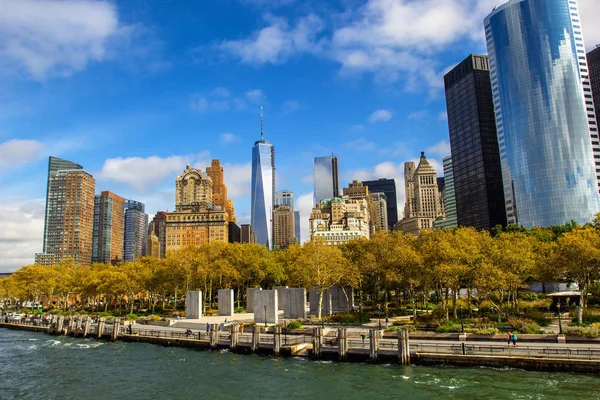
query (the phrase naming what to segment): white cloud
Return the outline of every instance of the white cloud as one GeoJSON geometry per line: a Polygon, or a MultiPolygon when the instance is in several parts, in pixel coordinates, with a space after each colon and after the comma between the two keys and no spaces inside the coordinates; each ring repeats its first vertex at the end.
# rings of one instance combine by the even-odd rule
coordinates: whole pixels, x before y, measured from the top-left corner
{"type": "Polygon", "coordinates": [[[165,180],[166,178],[170,178],[174,181],[175,177],[183,171],[186,165],[193,165],[203,169],[209,164],[210,166],[208,153],[202,153],[195,156],[179,156],[175,155],[167,157],[151,156],[146,158],[138,157],[132,157],[124,158],[120,157],[106,160],[100,172],[96,176],[101,179],[106,180],[123,183],[129,186],[137,193],[143,193],[148,191],[165,180]]]}
{"type": "Polygon", "coordinates": [[[239,137],[235,135],[232,133],[221,133],[219,136],[221,143],[227,144],[232,143],[239,141],[239,137]]]}
{"type": "Polygon", "coordinates": [[[269,25],[254,33],[247,39],[224,41],[217,45],[218,49],[239,59],[244,63],[254,65],[269,64],[280,64],[295,55],[306,53],[319,53],[321,46],[317,40],[318,35],[325,27],[324,22],[317,16],[311,14],[305,17],[300,18],[294,26],[291,26],[285,18],[277,18],[266,14],[265,19],[269,25]]]}
{"type": "Polygon", "coordinates": [[[229,110],[230,106],[228,101],[224,100],[209,100],[204,97],[195,95],[191,97],[190,104],[190,108],[194,111],[201,113],[208,112],[216,112],[225,111],[229,110]]]}
{"type": "Polygon", "coordinates": [[[443,140],[438,143],[426,149],[426,154],[431,154],[436,155],[441,157],[445,157],[449,155],[451,150],[450,145],[446,140],[443,140]]]}
{"type": "Polygon", "coordinates": [[[85,68],[90,62],[105,60],[108,56],[109,41],[121,33],[116,8],[111,2],[105,1],[71,0],[3,0],[1,4],[0,21],[0,58],[5,66],[20,70],[25,69],[34,79],[43,80],[49,75],[67,75],[85,68]]]}
{"type": "Polygon", "coordinates": [[[421,111],[416,111],[409,114],[407,117],[410,120],[415,120],[422,119],[428,116],[429,115],[429,111],[427,110],[419,110],[421,111]]]}
{"type": "Polygon", "coordinates": [[[375,149],[375,144],[372,142],[364,138],[358,138],[358,139],[345,143],[342,146],[348,149],[359,151],[371,151],[375,149]]]}
{"type": "Polygon", "coordinates": [[[383,109],[381,109],[374,112],[369,116],[368,121],[372,123],[377,122],[385,122],[391,120],[392,116],[391,112],[387,110],[383,109]]]}
{"type": "Polygon", "coordinates": [[[300,109],[301,107],[299,102],[294,100],[288,100],[290,101],[285,101],[282,106],[283,113],[286,114],[291,113],[300,109]]]}
{"type": "Polygon", "coordinates": [[[267,99],[263,92],[259,89],[255,89],[246,92],[245,95],[249,102],[256,104],[263,102],[267,99]]]}
{"type": "Polygon", "coordinates": [[[211,95],[222,98],[229,98],[231,94],[231,93],[227,88],[221,87],[217,87],[211,91],[211,95]]]}
{"type": "Polygon", "coordinates": [[[597,23],[597,18],[600,13],[600,2],[597,0],[580,0],[578,1],[584,37],[587,50],[591,50],[595,48],[596,44],[600,44],[600,24],[597,23]]]}
{"type": "Polygon", "coordinates": [[[438,114],[438,120],[443,121],[443,120],[447,120],[448,118],[447,111],[443,111],[438,114]]]}
{"type": "Polygon", "coordinates": [[[41,156],[46,146],[41,142],[34,140],[11,139],[0,144],[0,172],[6,171],[14,167],[37,160],[41,156]]]}
{"type": "Polygon", "coordinates": [[[34,263],[34,253],[42,251],[44,220],[44,200],[40,199],[24,200],[20,203],[13,200],[0,199],[0,219],[3,227],[0,231],[0,265],[0,272],[12,272],[25,265],[34,263]]]}
{"type": "Polygon", "coordinates": [[[223,164],[224,176],[225,183],[227,186],[229,199],[237,199],[249,195],[251,191],[251,163],[249,162],[244,164],[239,164],[227,163],[223,164]]]}
{"type": "Polygon", "coordinates": [[[296,211],[299,211],[300,215],[301,238],[304,243],[310,239],[309,224],[309,217],[313,207],[314,207],[313,200],[313,192],[309,192],[296,197],[295,205],[296,211]]]}

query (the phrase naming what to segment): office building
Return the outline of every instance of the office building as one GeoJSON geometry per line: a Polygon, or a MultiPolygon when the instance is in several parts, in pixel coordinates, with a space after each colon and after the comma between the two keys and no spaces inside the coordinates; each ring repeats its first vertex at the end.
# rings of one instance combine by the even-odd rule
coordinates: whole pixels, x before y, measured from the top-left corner
{"type": "Polygon", "coordinates": [[[148,248],[147,255],[151,257],[158,258],[162,258],[161,253],[161,248],[159,240],[155,233],[153,231],[149,233],[148,237],[148,241],[147,248],[148,248]]]}
{"type": "Polygon", "coordinates": [[[506,225],[506,213],[504,199],[504,191],[496,127],[488,58],[484,55],[471,55],[445,75],[444,79],[452,159],[451,163],[454,182],[456,222],[459,226],[467,226],[488,230],[497,225],[506,225]]]}
{"type": "Polygon", "coordinates": [[[267,246],[270,250],[272,247],[272,214],[274,209],[275,185],[275,159],[274,146],[264,139],[264,133],[262,129],[262,107],[261,110],[261,139],[255,142],[252,152],[251,208],[251,224],[258,243],[267,246]]]}
{"type": "MultiPolygon", "coordinates": [[[[591,51],[587,54],[587,60],[589,72],[589,78],[591,85],[593,97],[593,107],[595,110],[596,122],[600,122],[600,45],[597,45],[595,49],[591,51]]],[[[586,111],[591,114],[592,111],[592,106],[586,103],[586,111]]],[[[592,138],[594,139],[594,134],[598,135],[596,132],[592,131],[592,138]]],[[[583,75],[581,79],[585,79],[585,75],[583,75]]],[[[597,170],[598,166],[596,166],[597,170]]]]}
{"type": "Polygon", "coordinates": [[[405,177],[405,185],[406,201],[405,216],[398,224],[398,228],[404,232],[418,235],[422,230],[433,229],[434,223],[438,218],[443,219],[444,215],[438,185],[437,175],[435,169],[430,165],[425,156],[423,151],[418,165],[415,169],[415,162],[406,162],[404,166],[408,173],[405,177]]]}
{"type": "Polygon", "coordinates": [[[293,212],[294,208],[294,192],[290,190],[280,190],[282,191],[277,191],[275,195],[275,209],[279,206],[285,206],[289,207],[293,212]]]}
{"type": "Polygon", "coordinates": [[[229,223],[228,221],[228,242],[231,243],[241,243],[241,228],[234,222],[230,221],[229,223]]]}
{"type": "Polygon", "coordinates": [[[160,244],[160,258],[166,257],[166,212],[162,211],[158,211],[154,216],[152,220],[149,225],[149,234],[154,233],[157,237],[160,244]]]}
{"type": "MultiPolygon", "coordinates": [[[[176,178],[176,204],[175,211],[165,213],[166,234],[165,245],[166,253],[177,251],[189,246],[198,246],[206,243],[217,242],[229,242],[229,225],[232,221],[224,207],[213,207],[213,183],[211,177],[199,169],[192,167],[188,165],[181,175],[176,178]]],[[[221,193],[227,193],[225,188],[221,193]]]]}
{"type": "Polygon", "coordinates": [[[527,227],[560,225],[573,220],[581,224],[589,222],[600,209],[597,173],[600,169],[600,146],[595,115],[585,109],[593,107],[593,100],[587,72],[587,63],[578,7],[576,0],[511,0],[494,9],[484,22],[490,65],[490,72],[502,171],[507,222],[527,227]]]}
{"type": "Polygon", "coordinates": [[[241,234],[241,243],[253,244],[257,243],[255,234],[254,233],[251,225],[249,224],[243,224],[240,226],[241,234]]]}
{"type": "Polygon", "coordinates": [[[49,171],[49,179],[46,209],[46,222],[44,242],[44,253],[53,255],[55,264],[66,258],[72,258],[75,263],[86,266],[91,265],[92,253],[93,223],[94,215],[94,199],[95,181],[91,174],[81,169],[65,170],[49,171]]]}
{"type": "Polygon", "coordinates": [[[50,156],[49,159],[48,170],[47,185],[47,189],[45,211],[45,222],[44,229],[43,248],[43,252],[47,251],[46,250],[46,246],[48,235],[48,220],[50,216],[49,213],[49,207],[51,203],[50,199],[54,197],[55,195],[51,189],[50,184],[52,178],[56,176],[57,172],[61,170],[83,170],[82,166],[76,163],[66,160],[61,159],[56,157],[50,156]]]}
{"type": "Polygon", "coordinates": [[[457,223],[456,206],[454,186],[453,171],[452,157],[450,156],[443,159],[444,175],[444,182],[443,201],[445,218],[442,218],[435,221],[434,226],[440,228],[453,228],[458,226],[457,223]]]}
{"type": "Polygon", "coordinates": [[[371,233],[379,231],[388,231],[389,229],[387,211],[387,199],[384,193],[369,193],[370,199],[370,211],[371,233]]]}
{"type": "Polygon", "coordinates": [[[313,208],[309,218],[310,240],[318,238],[322,240],[329,245],[337,245],[342,244],[354,239],[363,238],[370,239],[370,211],[368,202],[365,198],[357,199],[351,199],[346,196],[343,198],[335,198],[327,200],[322,200],[313,208]]]}
{"type": "Polygon", "coordinates": [[[123,252],[124,246],[124,217],[125,199],[109,191],[104,191],[99,195],[95,195],[93,232],[92,253],[92,262],[109,263],[113,260],[123,260],[124,256],[123,252]]]}
{"type": "Polygon", "coordinates": [[[214,210],[226,210],[229,221],[236,223],[235,222],[237,221],[232,200],[228,199],[227,187],[224,182],[224,169],[220,164],[220,160],[216,159],[211,161],[211,167],[207,167],[206,170],[207,175],[211,178],[212,184],[212,205],[214,210]]]}
{"type": "Polygon", "coordinates": [[[139,258],[147,255],[148,233],[148,216],[145,212],[145,205],[140,202],[128,199],[125,203],[124,228],[124,255],[123,257],[124,261],[134,261],[139,258]]]}
{"type": "Polygon", "coordinates": [[[320,201],[339,197],[339,183],[338,160],[337,156],[328,156],[324,157],[314,157],[314,204],[316,204],[320,201]]]}
{"type": "Polygon", "coordinates": [[[394,179],[390,179],[380,178],[382,179],[367,181],[363,181],[362,183],[367,186],[370,193],[383,193],[386,197],[388,226],[390,230],[394,229],[398,221],[397,195],[396,194],[396,183],[394,179]]]}
{"type": "Polygon", "coordinates": [[[298,211],[294,211],[294,227],[295,235],[297,242],[297,243],[301,244],[302,242],[301,227],[300,216],[300,212],[298,211]]]}
{"type": "Polygon", "coordinates": [[[38,265],[45,266],[51,266],[55,264],[54,256],[53,254],[41,253],[36,253],[35,255],[35,259],[34,263],[38,265]]]}
{"type": "Polygon", "coordinates": [[[297,242],[294,233],[294,212],[289,206],[281,205],[276,208],[273,214],[273,245],[274,249],[284,249],[297,242]]]}

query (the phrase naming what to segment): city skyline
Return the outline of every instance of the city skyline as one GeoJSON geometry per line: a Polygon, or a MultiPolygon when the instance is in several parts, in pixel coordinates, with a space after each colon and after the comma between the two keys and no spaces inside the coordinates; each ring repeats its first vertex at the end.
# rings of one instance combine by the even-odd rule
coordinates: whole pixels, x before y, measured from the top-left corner
{"type": "MultiPolygon", "coordinates": [[[[425,0],[414,7],[402,0],[385,2],[373,0],[356,2],[352,7],[339,3],[321,7],[315,2],[264,2],[256,1],[204,2],[183,13],[158,5],[141,7],[144,2],[80,2],[85,18],[71,13],[62,3],[48,0],[45,13],[36,12],[29,1],[6,1],[0,19],[0,37],[10,37],[23,52],[2,51],[0,141],[0,217],[8,231],[0,233],[0,271],[10,271],[31,262],[33,253],[42,251],[47,156],[54,155],[83,165],[96,178],[96,193],[108,190],[143,202],[150,217],[157,211],[173,210],[173,180],[188,163],[203,168],[212,157],[221,159],[228,174],[225,180],[241,226],[250,222],[250,149],[256,137],[258,108],[263,103],[266,111],[265,134],[277,148],[277,189],[288,188],[296,193],[295,205],[302,217],[303,240],[307,238],[307,218],[313,205],[312,157],[334,153],[340,158],[340,188],[356,180],[396,179],[399,218],[404,207],[403,162],[417,159],[422,150],[441,177],[442,159],[450,154],[442,75],[471,53],[486,52],[483,19],[497,2],[493,1],[448,1],[437,10],[444,16],[451,12],[454,20],[440,31],[438,17],[427,11],[434,2],[425,0]],[[58,36],[59,22],[66,19],[80,29],[81,35],[58,36]],[[386,33],[386,26],[413,28],[417,35],[403,30],[386,33]],[[345,13],[350,17],[337,25],[334,20],[345,13]],[[47,24],[31,25],[35,15],[47,24]],[[373,24],[385,15],[380,29],[373,24]],[[22,34],[30,31],[34,41],[22,34]]],[[[600,41],[600,30],[588,19],[600,12],[598,3],[579,0],[587,51],[600,41]]]]}

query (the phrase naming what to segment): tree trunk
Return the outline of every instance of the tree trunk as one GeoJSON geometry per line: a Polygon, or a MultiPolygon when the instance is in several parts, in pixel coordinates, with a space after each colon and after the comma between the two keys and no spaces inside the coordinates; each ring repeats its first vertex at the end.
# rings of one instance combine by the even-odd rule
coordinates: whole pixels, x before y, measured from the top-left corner
{"type": "Polygon", "coordinates": [[[445,290],[445,294],[443,304],[444,306],[445,318],[448,322],[449,318],[449,288],[446,287],[445,290]]]}
{"type": "Polygon", "coordinates": [[[322,320],[322,311],[323,297],[324,291],[321,287],[319,290],[318,313],[318,319],[321,320],[322,320]]]}
{"type": "Polygon", "coordinates": [[[452,302],[452,310],[453,318],[454,320],[458,319],[457,312],[457,308],[456,303],[457,305],[458,292],[460,289],[457,290],[456,288],[453,289],[452,302]]]}

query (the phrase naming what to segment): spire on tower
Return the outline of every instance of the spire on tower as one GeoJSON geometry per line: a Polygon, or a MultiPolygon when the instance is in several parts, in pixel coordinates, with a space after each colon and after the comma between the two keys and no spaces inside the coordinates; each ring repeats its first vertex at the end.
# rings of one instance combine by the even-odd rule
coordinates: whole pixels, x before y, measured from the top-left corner
{"type": "Polygon", "coordinates": [[[260,113],[261,129],[261,140],[264,140],[263,123],[263,108],[261,105],[260,109],[260,113]]]}

